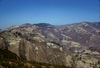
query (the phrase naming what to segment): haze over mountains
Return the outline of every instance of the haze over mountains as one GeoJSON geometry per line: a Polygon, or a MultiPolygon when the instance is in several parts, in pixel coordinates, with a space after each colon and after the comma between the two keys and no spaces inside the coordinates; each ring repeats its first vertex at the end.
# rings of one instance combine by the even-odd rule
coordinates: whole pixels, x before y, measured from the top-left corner
{"type": "MultiPolygon", "coordinates": [[[[79,22],[81,23],[67,24],[69,25],[55,26],[47,23],[31,24],[27,23],[19,26],[13,26],[8,28],[4,30],[0,30],[0,61],[2,58],[2,61],[7,61],[8,63],[8,60],[14,64],[18,64],[15,62],[10,60],[22,60],[21,62],[25,61],[29,61],[41,63],[52,64],[48,66],[48,68],[50,68],[51,65],[51,68],[60,68],[52,65],[56,65],[66,66],[66,67],[67,68],[99,68],[100,66],[100,22],[79,22]]],[[[40,68],[38,67],[36,67],[33,63],[33,65],[30,63],[29,62],[28,65],[30,64],[30,67],[40,68]]],[[[2,65],[7,63],[2,62],[3,64],[0,63],[1,66],[3,67],[7,67],[7,65],[2,65]]],[[[47,67],[46,65],[40,65],[41,68],[47,68],[47,67]]],[[[10,65],[9,62],[8,65],[10,65]]],[[[64,67],[61,67],[63,68],[66,68],[64,67]]]]}

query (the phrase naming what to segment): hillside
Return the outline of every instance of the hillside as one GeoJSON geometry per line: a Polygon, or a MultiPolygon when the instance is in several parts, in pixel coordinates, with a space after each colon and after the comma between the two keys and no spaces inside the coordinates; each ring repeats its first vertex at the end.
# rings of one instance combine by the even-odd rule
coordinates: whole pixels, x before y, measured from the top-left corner
{"type": "MultiPolygon", "coordinates": [[[[13,26],[8,28],[4,30],[0,30],[0,60],[5,61],[7,62],[12,61],[13,63],[18,65],[18,63],[11,60],[15,60],[19,62],[20,63],[25,61],[25,62],[29,64],[29,63],[34,66],[34,62],[35,64],[39,64],[41,66],[50,66],[48,67],[41,67],[43,68],[61,68],[62,65],[62,68],[65,68],[65,66],[69,68],[99,68],[100,66],[100,29],[100,22],[93,23],[89,22],[80,22],[82,23],[68,24],[69,25],[55,26],[47,23],[31,24],[27,23],[19,26],[13,26]],[[54,64],[54,67],[53,66],[54,64]]],[[[1,66],[3,67],[2,63],[1,66]]],[[[39,68],[38,66],[37,68],[39,68]]]]}

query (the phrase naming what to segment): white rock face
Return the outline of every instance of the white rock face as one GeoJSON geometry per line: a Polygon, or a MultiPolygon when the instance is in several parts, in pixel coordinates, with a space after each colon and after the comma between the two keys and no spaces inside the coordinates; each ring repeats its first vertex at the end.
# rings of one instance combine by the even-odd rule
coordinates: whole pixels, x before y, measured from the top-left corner
{"type": "Polygon", "coordinates": [[[60,51],[64,52],[63,51],[63,48],[61,47],[60,46],[60,51]]]}
{"type": "Polygon", "coordinates": [[[34,47],[36,48],[34,49],[38,51],[38,47],[34,47]]]}

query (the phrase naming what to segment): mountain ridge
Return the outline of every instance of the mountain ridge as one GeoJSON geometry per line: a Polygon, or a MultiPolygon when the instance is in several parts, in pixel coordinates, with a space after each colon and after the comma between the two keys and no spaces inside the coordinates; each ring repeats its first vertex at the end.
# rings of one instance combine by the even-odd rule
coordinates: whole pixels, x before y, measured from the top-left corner
{"type": "Polygon", "coordinates": [[[47,23],[31,24],[27,23],[19,26],[14,26],[1,31],[0,34],[0,49],[4,48],[5,50],[5,46],[8,46],[4,43],[6,43],[9,45],[8,50],[12,52],[18,56],[20,58],[24,60],[30,61],[34,61],[42,63],[46,63],[58,65],[64,65],[68,67],[81,68],[87,68],[94,67],[99,68],[100,66],[100,47],[100,40],[99,42],[100,36],[100,28],[99,22],[97,23],[85,22],[81,22],[83,23],[69,24],[71,25],[55,26],[47,23]]]}

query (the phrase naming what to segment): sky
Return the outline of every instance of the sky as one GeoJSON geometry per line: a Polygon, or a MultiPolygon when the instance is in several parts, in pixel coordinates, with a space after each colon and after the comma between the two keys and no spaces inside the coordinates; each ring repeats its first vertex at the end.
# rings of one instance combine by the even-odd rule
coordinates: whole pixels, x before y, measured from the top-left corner
{"type": "Polygon", "coordinates": [[[13,25],[20,25],[25,23],[29,23],[33,24],[38,23],[49,23],[53,25],[62,25],[67,24],[80,22],[84,21],[93,22],[99,22],[99,0],[0,0],[0,29],[3,29],[9,27],[13,25]]]}

